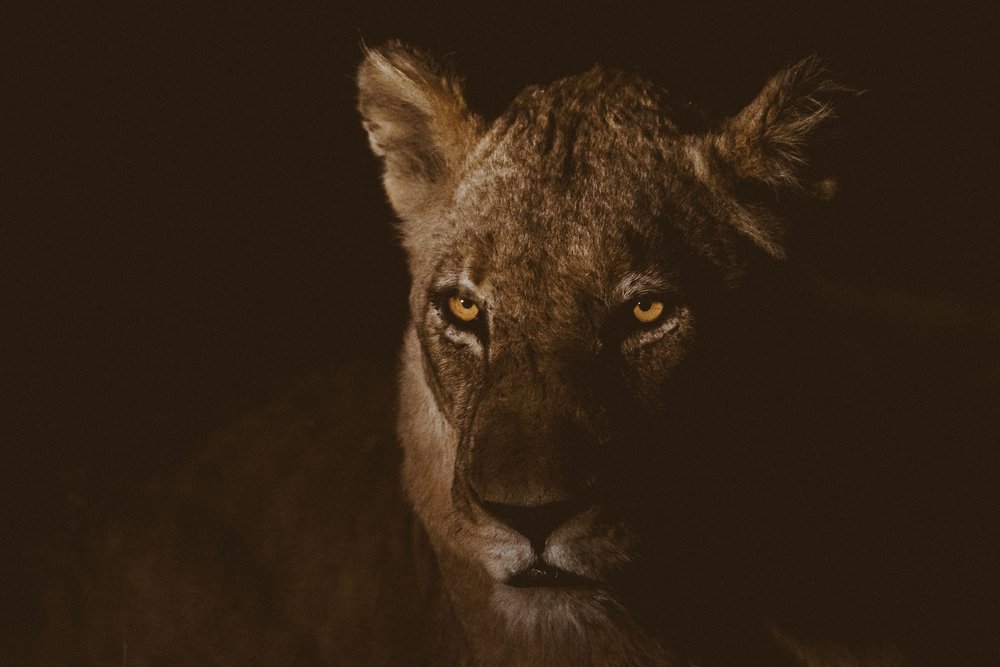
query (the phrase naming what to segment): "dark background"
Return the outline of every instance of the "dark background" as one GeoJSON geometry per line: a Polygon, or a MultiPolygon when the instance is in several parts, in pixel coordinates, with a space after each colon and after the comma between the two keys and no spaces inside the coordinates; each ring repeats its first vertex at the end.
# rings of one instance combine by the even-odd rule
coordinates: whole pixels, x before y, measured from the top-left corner
{"type": "Polygon", "coordinates": [[[831,223],[813,231],[799,259],[815,267],[836,300],[939,336],[943,349],[913,364],[952,363],[953,386],[944,386],[941,401],[955,401],[962,418],[992,429],[992,415],[961,413],[962,371],[969,368],[971,387],[995,387],[997,118],[997,32],[991,4],[839,2],[679,3],[675,2],[506,6],[333,3],[272,7],[243,3],[93,6],[82,2],[5,11],[4,99],[4,194],[0,196],[3,319],[1,364],[0,499],[4,516],[5,633],[26,625],[41,554],[72,547],[66,537],[83,510],[99,514],[127,503],[142,480],[177,466],[209,431],[262,401],[295,376],[372,348],[394,355],[405,313],[406,275],[378,178],[354,109],[353,73],[361,57],[361,40],[374,45],[396,36],[448,59],[466,76],[469,103],[487,115],[496,114],[526,84],[552,80],[599,63],[638,71],[719,115],[733,113],[779,68],[813,52],[825,58],[842,83],[867,91],[842,111],[842,191],[831,223]]]}

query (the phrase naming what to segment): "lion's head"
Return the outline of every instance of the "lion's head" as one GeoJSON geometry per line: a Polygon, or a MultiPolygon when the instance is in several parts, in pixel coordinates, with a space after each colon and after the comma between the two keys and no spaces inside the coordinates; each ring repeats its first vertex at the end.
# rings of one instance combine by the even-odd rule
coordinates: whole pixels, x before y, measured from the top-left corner
{"type": "Polygon", "coordinates": [[[410,298],[412,321],[405,341],[400,428],[408,493],[445,567],[463,572],[466,587],[514,626],[578,626],[619,613],[641,585],[636,572],[674,546],[654,536],[678,528],[668,508],[690,502],[679,479],[692,475],[692,448],[707,443],[706,429],[731,398],[717,364],[739,356],[728,345],[742,306],[738,288],[754,269],[784,255],[785,223],[775,202],[792,193],[827,195],[833,185],[807,169],[806,149],[815,131],[831,113],[826,97],[836,89],[813,59],[776,75],[749,106],[715,130],[696,131],[666,92],[631,74],[599,69],[524,91],[499,118],[488,123],[467,108],[458,81],[422,53],[394,44],[368,52],[359,74],[360,106],[372,148],[384,160],[386,193],[399,216],[413,280],[410,298]]]}

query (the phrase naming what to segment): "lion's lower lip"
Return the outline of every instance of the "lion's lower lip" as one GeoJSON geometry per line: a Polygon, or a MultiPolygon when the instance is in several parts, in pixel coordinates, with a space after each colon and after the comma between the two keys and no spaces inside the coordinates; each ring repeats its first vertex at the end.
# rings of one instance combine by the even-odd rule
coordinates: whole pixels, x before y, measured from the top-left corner
{"type": "Polygon", "coordinates": [[[537,563],[504,582],[509,586],[520,588],[545,587],[559,587],[576,588],[593,587],[596,582],[542,563],[537,563]]]}

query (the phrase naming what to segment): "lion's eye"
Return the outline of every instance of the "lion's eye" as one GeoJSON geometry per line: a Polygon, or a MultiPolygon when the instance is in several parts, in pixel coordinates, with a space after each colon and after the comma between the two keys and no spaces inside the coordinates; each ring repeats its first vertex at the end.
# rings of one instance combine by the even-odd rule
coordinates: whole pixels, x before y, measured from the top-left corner
{"type": "Polygon", "coordinates": [[[650,324],[655,322],[661,318],[665,310],[665,306],[664,302],[656,299],[646,297],[638,299],[635,303],[632,312],[637,321],[644,324],[650,324]]]}
{"type": "Polygon", "coordinates": [[[477,304],[471,300],[466,298],[455,296],[448,298],[448,306],[451,313],[458,321],[466,323],[472,322],[479,316],[480,310],[477,304]]]}

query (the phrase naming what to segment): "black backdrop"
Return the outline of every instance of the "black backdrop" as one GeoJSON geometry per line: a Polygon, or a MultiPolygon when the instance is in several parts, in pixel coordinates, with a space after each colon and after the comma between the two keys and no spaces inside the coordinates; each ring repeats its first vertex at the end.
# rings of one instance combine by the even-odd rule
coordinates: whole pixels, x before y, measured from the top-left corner
{"type": "MultiPolygon", "coordinates": [[[[970,330],[981,352],[996,329],[995,272],[997,34],[990,4],[840,2],[533,4],[524,5],[323,3],[267,6],[245,3],[92,6],[89,2],[4,11],[13,49],[5,58],[8,115],[3,204],[3,370],[2,499],[7,534],[5,583],[27,607],[5,602],[6,631],[21,627],[37,590],[30,575],[39,551],[68,548],[61,537],[80,504],[102,508],[127,501],[139,480],[180,462],[205,433],[265,398],[284,382],[313,367],[334,364],[362,345],[394,354],[405,310],[406,277],[373,161],[354,111],[353,73],[363,40],[373,45],[396,36],[447,58],[466,76],[469,102],[487,115],[498,112],[521,87],[582,70],[595,63],[636,69],[704,107],[734,113],[778,68],[812,52],[824,57],[843,82],[868,92],[845,109],[841,139],[848,166],[834,224],[815,231],[808,260],[849,298],[888,304],[910,318],[936,318],[970,330]]],[[[996,378],[995,356],[978,365],[996,378]]]]}

